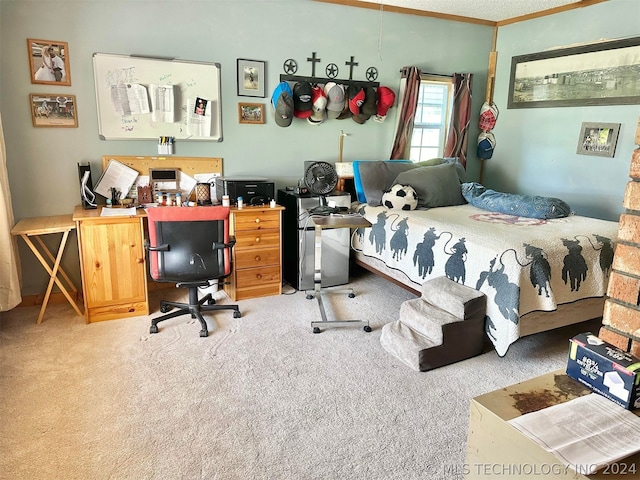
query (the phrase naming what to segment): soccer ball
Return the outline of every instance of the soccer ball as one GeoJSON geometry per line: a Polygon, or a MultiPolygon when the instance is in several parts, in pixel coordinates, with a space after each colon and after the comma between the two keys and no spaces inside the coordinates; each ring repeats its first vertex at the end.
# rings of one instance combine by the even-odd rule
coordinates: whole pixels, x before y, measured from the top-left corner
{"type": "Polygon", "coordinates": [[[384,192],[382,198],[382,205],[390,209],[399,210],[414,210],[418,205],[418,198],[414,188],[408,185],[395,184],[389,189],[384,192]]]}

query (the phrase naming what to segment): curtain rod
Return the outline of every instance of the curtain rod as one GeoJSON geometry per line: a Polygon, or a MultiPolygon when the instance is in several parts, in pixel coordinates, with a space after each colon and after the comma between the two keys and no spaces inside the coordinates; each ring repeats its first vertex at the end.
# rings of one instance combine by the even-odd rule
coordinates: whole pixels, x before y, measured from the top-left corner
{"type": "MultiPolygon", "coordinates": [[[[450,75],[445,74],[433,73],[421,72],[421,75],[430,76],[440,77],[451,78],[453,77],[453,74],[448,74],[450,75]]],[[[406,68],[400,69],[400,73],[404,76],[406,75],[406,68]]]]}

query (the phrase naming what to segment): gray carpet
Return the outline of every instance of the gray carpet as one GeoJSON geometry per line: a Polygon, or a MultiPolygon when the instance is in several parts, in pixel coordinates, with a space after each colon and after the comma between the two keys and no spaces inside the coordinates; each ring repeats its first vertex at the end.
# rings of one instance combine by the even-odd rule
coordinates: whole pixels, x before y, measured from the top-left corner
{"type": "MultiPolygon", "coordinates": [[[[519,339],[503,359],[490,351],[478,357],[429,372],[414,372],[384,351],[379,344],[381,326],[397,318],[400,304],[413,296],[396,285],[357,269],[351,276],[356,298],[333,297],[330,303],[341,318],[369,318],[374,332],[366,333],[360,328],[335,328],[313,335],[309,321],[320,319],[317,303],[306,299],[303,292],[239,302],[244,317],[234,320],[230,311],[209,315],[210,337],[199,338],[199,324],[186,316],[161,323],[158,335],[148,334],[149,316],[86,325],[66,304],[50,306],[41,325],[36,325],[37,307],[18,308],[0,315],[0,479],[117,479],[298,480],[313,479],[368,480],[456,478],[443,472],[461,471],[465,456],[469,401],[473,397],[565,366],[569,336],[598,326],[594,322],[519,339]]],[[[152,311],[157,314],[158,294],[151,296],[152,311]]]]}

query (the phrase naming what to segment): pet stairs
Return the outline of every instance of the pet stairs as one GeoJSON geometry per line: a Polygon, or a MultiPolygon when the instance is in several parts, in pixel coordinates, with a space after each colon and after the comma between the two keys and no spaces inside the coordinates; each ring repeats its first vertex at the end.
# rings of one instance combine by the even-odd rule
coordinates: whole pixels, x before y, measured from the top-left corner
{"type": "Polygon", "coordinates": [[[486,298],[484,294],[470,287],[459,284],[446,277],[438,277],[424,283],[421,290],[421,297],[403,302],[401,306],[398,320],[385,325],[382,329],[380,341],[385,350],[416,371],[427,371],[481,354],[484,346],[484,324],[486,309],[486,298]]]}

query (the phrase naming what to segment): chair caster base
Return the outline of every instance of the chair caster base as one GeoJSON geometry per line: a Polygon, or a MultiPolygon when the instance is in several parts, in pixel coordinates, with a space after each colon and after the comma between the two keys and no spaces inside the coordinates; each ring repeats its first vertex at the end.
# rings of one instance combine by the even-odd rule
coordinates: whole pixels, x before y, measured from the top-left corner
{"type": "Polygon", "coordinates": [[[367,325],[363,327],[363,330],[368,333],[369,333],[373,330],[372,329],[369,325],[367,325]]]}
{"type": "Polygon", "coordinates": [[[316,334],[321,333],[321,329],[318,327],[314,327],[313,329],[313,333],[316,334]]]}
{"type": "Polygon", "coordinates": [[[233,316],[235,318],[241,318],[241,312],[239,311],[234,311],[233,316]]]}
{"type": "Polygon", "coordinates": [[[315,297],[311,294],[307,294],[306,297],[307,300],[311,300],[315,297]]]}
{"type": "Polygon", "coordinates": [[[355,293],[352,292],[348,294],[348,298],[355,298],[355,293]]]}
{"type": "Polygon", "coordinates": [[[208,330],[204,329],[200,331],[199,334],[200,337],[207,337],[208,335],[208,330]]]}
{"type": "Polygon", "coordinates": [[[154,334],[158,333],[158,326],[156,325],[151,325],[149,330],[150,334],[154,334]]]}

